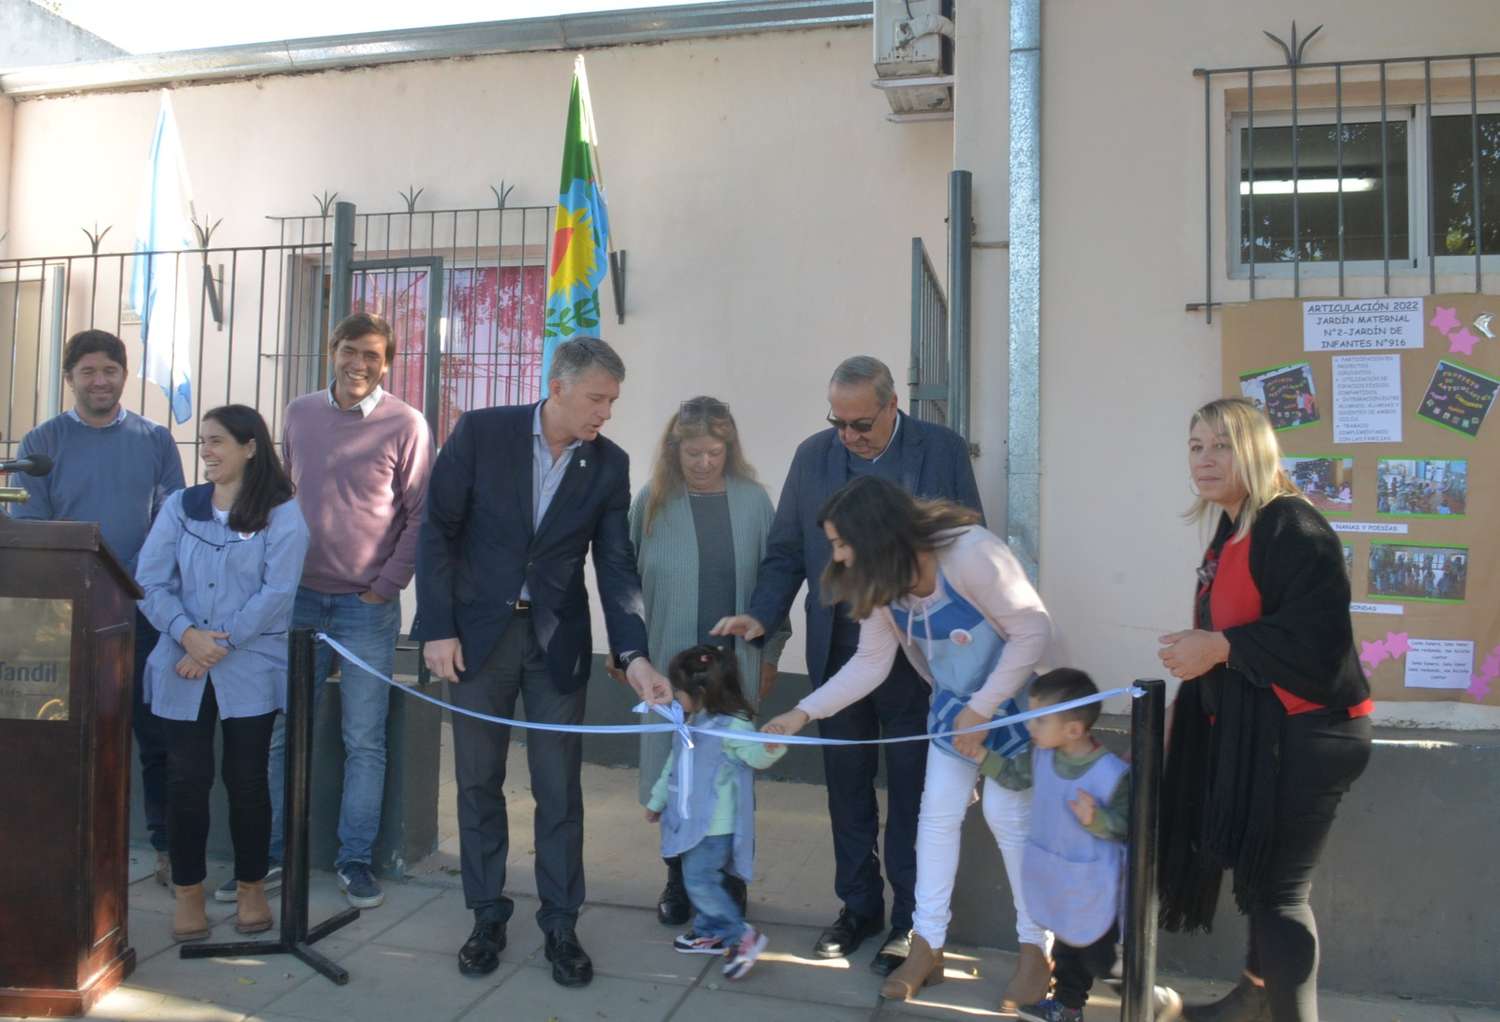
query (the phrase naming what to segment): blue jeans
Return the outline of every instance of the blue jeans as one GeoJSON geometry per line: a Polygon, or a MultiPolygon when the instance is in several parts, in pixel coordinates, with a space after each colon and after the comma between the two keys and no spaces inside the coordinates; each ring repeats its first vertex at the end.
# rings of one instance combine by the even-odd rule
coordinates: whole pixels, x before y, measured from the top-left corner
{"type": "Polygon", "coordinates": [[[719,938],[727,945],[735,944],[743,935],[748,925],[734,900],[725,889],[723,872],[732,862],[734,834],[707,836],[697,845],[682,854],[684,885],[696,912],[692,928],[697,934],[719,938]]]}
{"type": "MultiPolygon", "coordinates": [[[[343,788],[338,831],[340,846],[335,866],[355,862],[371,864],[382,811],[386,762],[386,729],[391,693],[386,683],[346,661],[340,667],[341,729],[345,754],[343,788]]],[[[357,594],[327,594],[300,587],[295,600],[292,627],[324,631],[382,674],[391,676],[400,624],[399,599],[382,604],[365,604],[357,594]]],[[[278,715],[271,739],[269,762],[269,779],[273,813],[269,857],[274,865],[283,860],[283,809],[285,753],[285,715],[278,715]]],[[[325,643],[316,644],[314,709],[321,704],[335,654],[325,643]]]]}

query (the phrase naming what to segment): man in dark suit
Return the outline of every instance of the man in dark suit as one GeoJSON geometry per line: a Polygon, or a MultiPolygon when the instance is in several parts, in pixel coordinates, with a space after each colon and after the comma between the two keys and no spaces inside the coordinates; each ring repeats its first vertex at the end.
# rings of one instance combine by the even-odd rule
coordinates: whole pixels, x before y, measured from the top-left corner
{"type": "MultiPolygon", "coordinates": [[[[482,409],[463,414],[433,466],[417,562],[417,618],[411,634],[425,643],[424,658],[433,674],[450,682],[449,698],[456,706],[513,719],[519,696],[532,722],[576,725],[583,720],[594,646],[583,565],[591,548],[612,652],[635,691],[647,702],[670,701],[670,686],[643,655],[647,647],[640,588],[627,520],[630,499],[628,455],[600,433],[619,394],[626,369],[617,354],[601,340],[586,338],[562,343],[553,354],[546,400],[536,405],[482,409]]],[[[503,794],[510,729],[455,713],[453,727],[463,888],[476,925],[457,955],[460,972],[480,976],[496,969],[514,903],[504,893],[509,834],[503,794]]],[[[581,735],[534,731],[527,738],[528,763],[535,800],[535,867],[546,956],[559,985],[582,986],[592,979],[592,965],[574,930],[584,897],[581,735]]]]}
{"type": "MultiPolygon", "coordinates": [[[[859,627],[843,605],[829,607],[820,600],[819,580],[830,557],[830,546],[817,519],[825,500],[857,475],[880,475],[920,497],[949,499],[983,512],[965,439],[945,427],[916,420],[900,412],[890,369],[872,356],[856,356],[843,361],[829,382],[829,428],[808,438],[798,448],[780,496],[768,546],[746,614],[724,619],[714,631],[755,639],[782,622],[804,580],[807,584],[806,656],[810,682],[816,688],[847,662],[857,648],[859,627]]],[[[845,957],[884,927],[885,899],[878,852],[879,813],[874,786],[880,758],[876,746],[823,747],[836,865],[834,890],[844,905],[836,921],[820,935],[813,952],[823,958],[845,957]]],[[[926,765],[926,742],[885,745],[888,804],[885,843],[886,869],[893,893],[889,935],[871,964],[883,976],[900,964],[909,950],[916,868],[916,829],[926,765]]],[[[860,740],[925,733],[930,689],[900,652],[888,678],[875,692],[820,723],[822,737],[860,740]]]]}

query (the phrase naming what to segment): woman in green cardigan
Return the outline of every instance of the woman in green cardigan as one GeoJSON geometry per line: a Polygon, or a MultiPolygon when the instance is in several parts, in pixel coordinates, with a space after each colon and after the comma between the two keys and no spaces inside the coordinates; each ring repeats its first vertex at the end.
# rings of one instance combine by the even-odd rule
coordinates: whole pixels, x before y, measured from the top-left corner
{"type": "MultiPolygon", "coordinates": [[[[701,643],[722,644],[736,640],[711,637],[709,631],[723,617],[743,613],[753,591],[773,517],[773,505],[744,456],[736,425],[727,404],[710,397],[697,397],[683,403],[667,424],[654,464],[651,482],[636,494],[630,513],[631,533],[642,583],[651,662],[666,663],[679,651],[701,643]]],[[[761,647],[738,641],[735,649],[741,676],[748,682],[745,694],[755,708],[775,678],[778,659],[790,632],[786,624],[761,647]]],[[[672,747],[671,734],[642,734],[640,765],[640,801],[645,805],[672,747]]],[[[668,860],[668,880],[657,907],[662,924],[677,926],[687,922],[692,910],[683,885],[680,860],[668,860]]],[[[738,878],[726,876],[726,888],[743,904],[746,892],[738,878]]]]}

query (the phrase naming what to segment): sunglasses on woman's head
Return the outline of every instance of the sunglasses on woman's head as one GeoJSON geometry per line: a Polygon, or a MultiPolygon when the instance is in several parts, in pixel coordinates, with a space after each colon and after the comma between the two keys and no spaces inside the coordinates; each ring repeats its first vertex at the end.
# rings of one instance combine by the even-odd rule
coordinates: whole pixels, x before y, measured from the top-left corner
{"type": "Polygon", "coordinates": [[[689,421],[703,419],[720,419],[729,417],[729,405],[717,399],[707,398],[701,398],[682,402],[679,409],[678,421],[689,421]]]}

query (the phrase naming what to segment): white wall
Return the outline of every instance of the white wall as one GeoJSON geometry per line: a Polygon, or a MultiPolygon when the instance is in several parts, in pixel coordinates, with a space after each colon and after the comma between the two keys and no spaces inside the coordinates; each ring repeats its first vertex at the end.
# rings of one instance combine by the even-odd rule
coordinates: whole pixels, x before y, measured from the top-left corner
{"type": "MultiPolygon", "coordinates": [[[[1277,63],[1282,57],[1261,30],[1288,35],[1294,16],[1303,35],[1320,23],[1326,26],[1305,54],[1308,61],[1490,51],[1497,37],[1491,0],[1453,0],[1417,5],[1391,0],[1325,0],[1312,6],[1290,0],[1198,0],[1168,4],[1109,4],[1086,0],[1045,0],[1043,34],[1043,509],[1041,562],[1044,597],[1063,631],[1058,658],[1096,671],[1111,682],[1163,673],[1155,657],[1157,634],[1186,626],[1200,539],[1176,514],[1190,502],[1184,458],[1186,426],[1193,407],[1219,394],[1219,327],[1183,306],[1204,296],[1203,87],[1191,69],[1277,63]]],[[[1470,726],[1500,726],[1500,711],[1446,701],[1424,704],[1382,704],[1381,717],[1470,726]]],[[[1216,297],[1244,297],[1243,282],[1230,287],[1222,271],[1224,213],[1215,207],[1216,297]]],[[[1215,118],[1215,203],[1222,204],[1223,119],[1215,118]]],[[[1371,293],[1381,282],[1369,278],[1351,282],[1352,293],[1371,293]]]]}
{"type": "MultiPolygon", "coordinates": [[[[12,141],[15,104],[9,97],[0,94],[0,234],[4,234],[9,228],[9,198],[11,169],[13,154],[12,141]]],[[[0,241],[0,258],[14,250],[7,241],[0,241]]]]}
{"type": "MultiPolygon", "coordinates": [[[[872,79],[869,31],[833,29],[623,47],[590,52],[588,64],[617,246],[629,250],[627,323],[617,327],[607,293],[603,332],[628,361],[629,377],[610,435],[632,452],[634,482],[644,482],[659,430],[681,399],[706,391],[731,402],[750,454],[775,496],[797,442],[823,425],[826,378],[841,358],[865,351],[887,360],[900,380],[909,354],[909,238],[919,235],[940,252],[953,129],[946,122],[892,125],[872,79]]],[[[334,189],[366,211],[400,208],[397,192],[412,184],[425,188],[419,208],[472,207],[491,203],[490,184],[516,183],[511,204],[554,202],[572,54],[551,53],[454,60],[181,88],[172,95],[200,210],[225,220],[215,243],[245,244],[277,241],[265,214],[308,214],[313,193],[334,189]]],[[[105,249],[127,249],[157,101],[150,91],[23,101],[16,110],[11,252],[33,255],[77,252],[83,223],[115,224],[105,249]]],[[[784,666],[802,670],[801,642],[795,641],[784,666]]]]}

